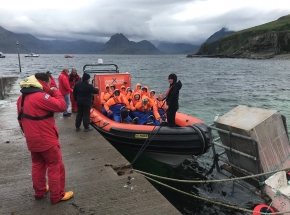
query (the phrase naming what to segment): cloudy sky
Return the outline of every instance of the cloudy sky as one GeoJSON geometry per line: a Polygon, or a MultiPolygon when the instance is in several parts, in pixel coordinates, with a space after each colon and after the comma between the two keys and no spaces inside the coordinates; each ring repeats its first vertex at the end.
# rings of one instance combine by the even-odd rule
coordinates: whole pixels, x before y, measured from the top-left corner
{"type": "Polygon", "coordinates": [[[285,4],[286,0],[0,0],[0,26],[10,31],[17,33],[29,33],[41,39],[58,39],[71,40],[82,39],[101,42],[106,42],[114,33],[123,33],[128,39],[136,42],[145,39],[151,41],[179,42],[183,43],[200,44],[212,34],[224,27],[236,31],[251,27],[275,20],[282,16],[290,14],[290,4],[285,4]]]}

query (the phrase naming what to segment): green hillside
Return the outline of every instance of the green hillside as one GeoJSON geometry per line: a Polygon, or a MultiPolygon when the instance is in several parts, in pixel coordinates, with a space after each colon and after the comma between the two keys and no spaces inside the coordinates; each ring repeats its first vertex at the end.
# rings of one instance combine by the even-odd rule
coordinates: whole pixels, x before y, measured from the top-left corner
{"type": "Polygon", "coordinates": [[[253,34],[260,33],[265,33],[270,31],[275,32],[285,31],[290,30],[290,15],[286,15],[288,16],[284,16],[274,21],[257,26],[239,31],[233,34],[250,33],[255,33],[253,34]]]}
{"type": "Polygon", "coordinates": [[[286,15],[274,21],[257,26],[242,30],[229,35],[223,37],[218,40],[211,43],[204,44],[197,53],[197,55],[222,55],[225,57],[231,57],[254,58],[269,58],[281,53],[286,53],[290,52],[290,15],[286,15]]]}

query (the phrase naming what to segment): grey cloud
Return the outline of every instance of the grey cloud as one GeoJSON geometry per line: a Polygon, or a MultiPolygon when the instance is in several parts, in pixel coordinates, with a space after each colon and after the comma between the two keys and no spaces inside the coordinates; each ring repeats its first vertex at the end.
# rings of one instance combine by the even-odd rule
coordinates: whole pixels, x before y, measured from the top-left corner
{"type": "Polygon", "coordinates": [[[148,40],[172,42],[183,42],[195,44],[200,44],[213,33],[219,30],[223,27],[227,27],[231,30],[239,30],[272,21],[282,16],[290,13],[290,10],[276,10],[265,12],[251,8],[244,8],[231,11],[215,17],[202,17],[184,21],[175,20],[172,16],[186,9],[188,4],[193,0],[183,0],[179,1],[173,0],[162,1],[154,0],[141,0],[137,1],[133,0],[120,1],[112,0],[99,0],[91,4],[84,6],[74,10],[41,10],[24,13],[17,11],[5,11],[0,8],[0,26],[17,33],[29,33],[39,38],[76,40],[81,39],[103,42],[106,42],[114,33],[123,33],[129,40],[140,41],[144,39],[148,40]]]}

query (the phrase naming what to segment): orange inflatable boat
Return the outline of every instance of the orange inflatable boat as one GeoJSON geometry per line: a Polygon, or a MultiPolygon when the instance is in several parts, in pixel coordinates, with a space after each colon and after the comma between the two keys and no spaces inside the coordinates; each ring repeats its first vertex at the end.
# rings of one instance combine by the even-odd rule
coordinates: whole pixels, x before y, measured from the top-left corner
{"type": "MultiPolygon", "coordinates": [[[[157,126],[132,124],[115,122],[102,114],[102,108],[100,99],[100,95],[94,95],[93,104],[90,115],[92,126],[102,134],[112,145],[139,151],[142,147],[144,151],[143,153],[159,161],[175,166],[183,162],[189,156],[203,154],[207,152],[210,146],[210,139],[207,125],[199,119],[189,115],[177,112],[176,117],[176,123],[178,127],[157,126]]],[[[123,85],[126,87],[131,87],[131,77],[129,72],[119,73],[118,66],[114,64],[87,64],[83,67],[83,71],[87,73],[93,74],[92,84],[100,89],[100,93],[105,91],[106,85],[114,84],[118,90],[123,85]],[[113,67],[113,69],[105,69],[103,68],[113,67]]]]}

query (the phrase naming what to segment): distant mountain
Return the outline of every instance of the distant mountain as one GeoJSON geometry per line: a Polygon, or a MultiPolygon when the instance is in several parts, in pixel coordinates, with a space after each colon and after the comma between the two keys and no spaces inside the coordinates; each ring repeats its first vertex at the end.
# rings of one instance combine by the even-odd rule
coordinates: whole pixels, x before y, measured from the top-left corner
{"type": "Polygon", "coordinates": [[[114,35],[110,38],[110,40],[96,53],[107,54],[157,54],[160,52],[159,51],[153,44],[146,40],[141,41],[136,43],[137,42],[129,41],[122,33],[118,33],[114,35]]]}
{"type": "Polygon", "coordinates": [[[216,32],[209,37],[205,42],[206,43],[208,43],[216,41],[222,37],[223,37],[230,34],[234,33],[236,31],[229,31],[228,28],[222,28],[222,29],[216,32]]]}
{"type": "Polygon", "coordinates": [[[74,54],[90,54],[94,53],[102,47],[104,46],[104,43],[89,42],[89,41],[80,40],[68,42],[69,41],[55,40],[51,41],[47,40],[43,40],[43,43],[50,47],[50,48],[52,51],[51,53],[65,54],[69,53],[74,54]]]}
{"type": "Polygon", "coordinates": [[[20,53],[28,53],[33,52],[39,54],[44,54],[42,53],[51,54],[78,54],[76,53],[83,54],[89,54],[94,53],[104,45],[103,43],[90,42],[82,40],[74,41],[71,42],[58,40],[54,40],[50,41],[46,40],[41,40],[35,37],[30,34],[17,34],[9,31],[0,26],[0,51],[4,53],[17,53],[16,43],[18,40],[19,44],[20,53]]]}
{"type": "Polygon", "coordinates": [[[200,47],[200,45],[195,45],[183,43],[168,43],[162,42],[156,47],[162,52],[171,54],[178,53],[193,53],[197,52],[200,47]]]}

